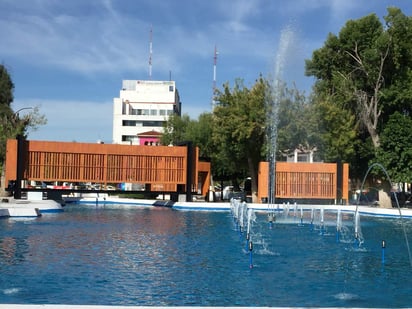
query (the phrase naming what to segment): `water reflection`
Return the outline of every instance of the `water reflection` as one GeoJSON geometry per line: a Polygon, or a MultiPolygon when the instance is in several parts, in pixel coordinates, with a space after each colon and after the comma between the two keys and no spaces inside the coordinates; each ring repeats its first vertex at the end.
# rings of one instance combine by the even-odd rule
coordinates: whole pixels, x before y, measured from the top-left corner
{"type": "Polygon", "coordinates": [[[27,241],[28,236],[24,233],[20,233],[17,238],[14,235],[14,230],[16,225],[23,224],[30,224],[31,219],[24,220],[18,219],[9,219],[7,220],[1,220],[0,223],[1,234],[0,235],[0,265],[3,269],[3,267],[9,265],[14,265],[23,262],[30,250],[27,241]]]}
{"type": "Polygon", "coordinates": [[[28,246],[23,239],[15,239],[11,237],[7,236],[0,240],[0,257],[2,261],[2,264],[9,265],[15,264],[24,260],[24,255],[26,254],[28,246]]]}

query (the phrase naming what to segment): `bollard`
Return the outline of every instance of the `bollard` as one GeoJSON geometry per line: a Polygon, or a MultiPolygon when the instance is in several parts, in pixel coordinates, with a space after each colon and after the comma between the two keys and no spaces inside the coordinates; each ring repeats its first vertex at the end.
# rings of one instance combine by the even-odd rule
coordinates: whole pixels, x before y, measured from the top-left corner
{"type": "Polygon", "coordinates": [[[251,270],[253,267],[252,254],[253,248],[253,244],[251,240],[249,243],[249,266],[251,270]]]}

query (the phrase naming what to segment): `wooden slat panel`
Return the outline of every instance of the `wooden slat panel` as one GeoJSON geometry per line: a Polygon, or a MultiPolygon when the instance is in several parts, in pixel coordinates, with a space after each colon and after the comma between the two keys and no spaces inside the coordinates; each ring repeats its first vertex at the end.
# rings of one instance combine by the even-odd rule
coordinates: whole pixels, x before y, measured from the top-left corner
{"type": "MultiPolygon", "coordinates": [[[[295,199],[337,199],[337,165],[334,163],[304,163],[276,162],[275,189],[276,198],[295,199]]],[[[259,170],[259,190],[258,195],[259,199],[268,196],[268,162],[261,162],[259,170]]],[[[348,187],[348,165],[344,164],[343,182],[344,186],[343,199],[347,200],[348,194],[346,191],[348,187]]]]}
{"type": "MultiPolygon", "coordinates": [[[[186,184],[187,152],[187,146],[172,147],[166,146],[142,146],[107,144],[74,143],[42,141],[24,141],[24,161],[23,178],[29,181],[92,182],[105,184],[126,182],[133,183],[151,184],[152,190],[177,192],[177,185],[186,184]]],[[[17,153],[17,140],[7,140],[6,170],[6,183],[16,179],[17,153]]],[[[199,150],[195,148],[193,158],[193,173],[192,177],[193,189],[197,189],[198,177],[198,156],[199,150]]],[[[208,173],[210,180],[210,165],[209,170],[202,173],[208,173]]]]}
{"type": "MultiPolygon", "coordinates": [[[[186,147],[152,146],[137,146],[75,143],[40,141],[27,141],[28,159],[25,175],[26,180],[45,181],[115,183],[127,182],[136,183],[159,184],[164,187],[176,188],[178,184],[186,184],[186,173],[187,151],[186,147]]],[[[9,140],[8,145],[9,153],[8,160],[9,166],[16,166],[17,158],[17,144],[16,140],[9,140]]],[[[16,179],[16,172],[8,167],[7,179],[16,179]]],[[[194,177],[197,185],[197,176],[194,177]]]]}

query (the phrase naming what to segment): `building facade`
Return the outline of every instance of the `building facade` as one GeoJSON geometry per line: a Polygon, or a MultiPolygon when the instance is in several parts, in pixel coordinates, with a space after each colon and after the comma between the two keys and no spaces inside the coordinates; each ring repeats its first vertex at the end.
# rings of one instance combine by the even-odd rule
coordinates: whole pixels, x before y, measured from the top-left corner
{"type": "Polygon", "coordinates": [[[147,136],[152,132],[151,136],[158,136],[157,140],[152,138],[149,145],[156,145],[163,130],[163,125],[172,114],[181,115],[181,104],[179,95],[174,81],[130,80],[123,80],[119,97],[113,100],[113,144],[144,145],[148,141],[147,136]]]}

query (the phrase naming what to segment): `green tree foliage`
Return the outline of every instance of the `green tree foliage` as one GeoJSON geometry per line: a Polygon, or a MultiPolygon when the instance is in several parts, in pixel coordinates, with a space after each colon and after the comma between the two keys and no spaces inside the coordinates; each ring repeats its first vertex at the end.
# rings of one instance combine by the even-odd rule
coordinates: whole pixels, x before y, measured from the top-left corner
{"type": "Polygon", "coordinates": [[[213,115],[210,113],[202,113],[197,120],[193,120],[189,122],[185,136],[187,140],[193,141],[195,145],[199,147],[199,156],[204,159],[209,160],[212,158],[214,150],[212,142],[213,119],[213,115]]]}
{"type": "Polygon", "coordinates": [[[410,116],[396,112],[391,115],[381,135],[381,144],[377,152],[375,161],[382,164],[388,172],[391,177],[391,180],[395,182],[412,182],[412,164],[411,166],[412,158],[412,120],[410,116]]]}
{"type": "Polygon", "coordinates": [[[219,103],[215,108],[213,113],[214,117],[213,142],[216,150],[213,163],[218,165],[217,173],[221,176],[225,175],[231,175],[233,183],[236,183],[236,178],[241,179],[249,175],[252,179],[252,194],[256,199],[257,187],[258,163],[264,158],[265,124],[266,117],[265,108],[265,96],[267,84],[263,78],[259,78],[251,89],[245,87],[242,80],[237,79],[232,90],[227,82],[222,91],[217,93],[217,100],[219,103]]]}
{"type": "Polygon", "coordinates": [[[388,14],[385,18],[385,24],[374,14],[355,20],[349,20],[337,35],[329,34],[323,47],[314,51],[311,59],[306,61],[306,74],[316,78],[314,89],[315,106],[317,106],[318,118],[324,127],[323,131],[323,143],[324,159],[330,160],[338,156],[365,172],[368,165],[374,157],[381,144],[381,135],[391,115],[397,111],[405,115],[412,116],[412,91],[410,86],[412,82],[412,20],[396,8],[388,8],[388,14]],[[351,146],[352,150],[342,151],[347,147],[351,146]],[[352,143],[349,139],[356,139],[352,143]]]}
{"type": "Polygon", "coordinates": [[[406,16],[397,8],[388,8],[388,14],[385,18],[388,36],[391,38],[390,61],[386,68],[388,72],[385,82],[386,86],[383,92],[383,100],[384,106],[382,116],[385,123],[395,111],[403,112],[412,115],[412,89],[410,86],[412,83],[412,18],[406,16]]]}
{"type": "Polygon", "coordinates": [[[10,106],[13,100],[13,97],[14,85],[8,72],[8,71],[4,65],[0,65],[0,108],[1,108],[0,112],[4,113],[8,110],[11,111],[11,110],[10,106]]]}
{"type": "MultiPolygon", "coordinates": [[[[212,114],[208,113],[201,114],[198,120],[191,120],[187,115],[170,117],[165,126],[164,134],[161,139],[163,145],[176,144],[181,141],[191,141],[200,148],[200,155],[211,160],[212,164],[212,172],[214,180],[230,180],[236,186],[247,177],[252,177],[252,194],[255,193],[254,198],[256,200],[258,169],[259,162],[266,160],[268,148],[266,130],[268,126],[267,119],[267,95],[270,85],[266,80],[260,77],[250,89],[246,87],[241,79],[237,79],[232,89],[228,83],[223,85],[223,89],[216,92],[216,98],[217,104],[212,114]]],[[[305,96],[295,89],[289,89],[283,83],[279,95],[278,150],[278,160],[285,160],[284,155],[290,154],[297,148],[305,150],[312,149],[321,141],[317,130],[318,121],[312,109],[312,105],[306,100],[305,96]]]]}
{"type": "Polygon", "coordinates": [[[311,110],[311,112],[315,114],[316,124],[312,134],[317,133],[318,138],[315,144],[324,161],[329,162],[346,162],[350,161],[354,158],[358,140],[356,139],[355,120],[354,115],[348,110],[339,108],[338,106],[327,101],[318,100],[311,110]]]}
{"type": "Polygon", "coordinates": [[[164,132],[160,140],[163,145],[176,145],[180,142],[187,141],[186,136],[186,132],[188,127],[191,120],[187,114],[182,115],[184,116],[172,115],[169,117],[167,122],[165,122],[164,127],[164,132]]]}
{"type": "Polygon", "coordinates": [[[198,120],[193,120],[186,114],[180,117],[177,115],[172,115],[165,124],[164,128],[164,132],[161,137],[161,143],[164,145],[176,145],[184,141],[191,141],[195,146],[199,147],[199,157],[210,160],[213,147],[211,140],[213,123],[212,114],[210,113],[204,113],[199,116],[198,120]]]}
{"type": "Polygon", "coordinates": [[[45,116],[39,113],[39,107],[27,107],[13,112],[12,106],[14,85],[8,72],[4,65],[0,65],[0,166],[3,166],[6,153],[6,145],[7,139],[14,139],[19,135],[26,137],[29,130],[36,130],[39,126],[44,124],[47,122],[45,116]],[[23,109],[31,112],[24,113],[23,117],[20,113],[23,109]]]}
{"type": "Polygon", "coordinates": [[[13,99],[14,84],[13,83],[7,69],[4,65],[0,65],[0,119],[1,123],[0,130],[0,166],[2,167],[5,159],[6,149],[6,142],[8,138],[12,136],[15,131],[20,129],[18,125],[18,120],[13,113],[11,106],[13,99]]]}
{"type": "Polygon", "coordinates": [[[286,156],[291,156],[296,149],[306,152],[314,150],[316,151],[320,142],[317,130],[318,122],[315,116],[313,106],[306,98],[304,94],[300,92],[295,88],[288,88],[285,84],[281,84],[278,97],[280,98],[278,114],[278,121],[277,128],[278,132],[277,141],[277,152],[276,159],[283,161],[286,156]]]}
{"type": "Polygon", "coordinates": [[[367,129],[376,147],[379,145],[378,127],[379,117],[381,113],[381,107],[379,103],[381,96],[381,91],[384,76],[383,68],[388,55],[389,41],[378,18],[374,13],[355,21],[353,20],[347,22],[344,28],[342,28],[338,37],[330,34],[323,48],[314,51],[312,60],[306,61],[306,71],[308,75],[313,75],[318,79],[315,87],[315,91],[319,98],[324,100],[331,97],[328,101],[343,109],[352,110],[357,120],[361,124],[360,128],[367,129]]]}

